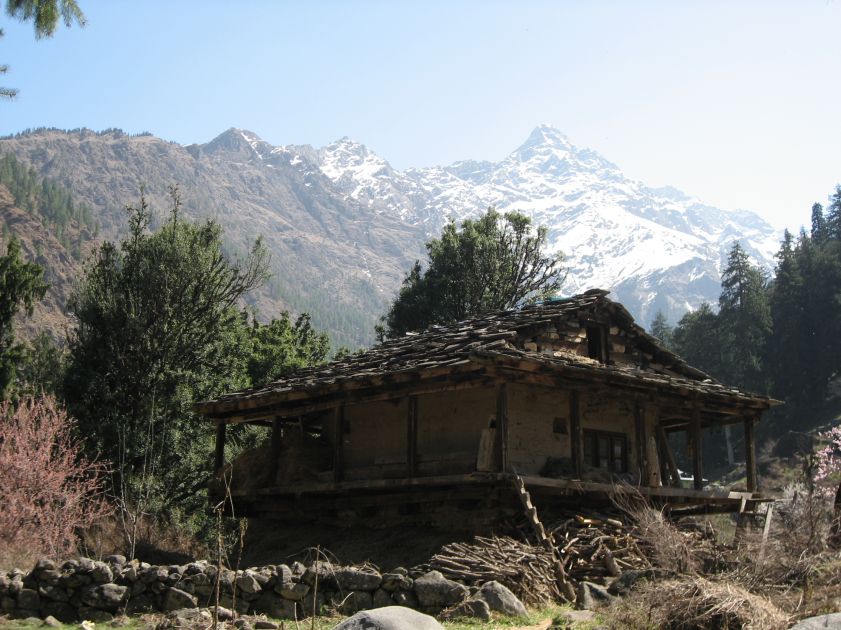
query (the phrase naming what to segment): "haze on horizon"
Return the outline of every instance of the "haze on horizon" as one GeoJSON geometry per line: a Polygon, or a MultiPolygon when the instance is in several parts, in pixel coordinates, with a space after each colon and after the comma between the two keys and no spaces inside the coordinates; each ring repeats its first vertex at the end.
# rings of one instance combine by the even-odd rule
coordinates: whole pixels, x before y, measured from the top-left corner
{"type": "Polygon", "coordinates": [[[551,123],[579,147],[590,147],[650,186],[671,185],[720,207],[752,209],[778,228],[808,225],[811,202],[824,200],[841,178],[841,130],[835,105],[839,100],[841,3],[828,1],[710,3],[434,2],[427,3],[343,2],[298,3],[198,1],[126,3],[101,0],[78,0],[89,21],[86,28],[61,28],[53,39],[35,41],[31,25],[1,18],[0,60],[12,67],[1,83],[21,90],[17,100],[0,103],[0,135],[40,126],[145,131],[183,144],[206,142],[231,126],[250,129],[272,144],[325,144],[345,135],[364,143],[398,168],[450,163],[461,159],[498,160],[522,143],[537,123],[551,123]]]}

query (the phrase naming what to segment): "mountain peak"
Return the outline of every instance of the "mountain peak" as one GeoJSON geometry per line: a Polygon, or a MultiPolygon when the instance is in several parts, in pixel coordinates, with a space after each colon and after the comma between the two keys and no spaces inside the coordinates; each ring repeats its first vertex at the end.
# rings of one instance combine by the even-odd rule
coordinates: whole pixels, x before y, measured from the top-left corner
{"type": "Polygon", "coordinates": [[[538,125],[531,133],[522,147],[531,147],[541,145],[546,145],[568,149],[573,147],[567,136],[559,130],[551,125],[543,123],[538,125]]]}
{"type": "Polygon", "coordinates": [[[202,146],[204,152],[210,154],[220,152],[247,155],[251,155],[255,154],[262,159],[262,154],[258,147],[269,146],[258,135],[248,130],[231,127],[206,144],[202,146]]]}

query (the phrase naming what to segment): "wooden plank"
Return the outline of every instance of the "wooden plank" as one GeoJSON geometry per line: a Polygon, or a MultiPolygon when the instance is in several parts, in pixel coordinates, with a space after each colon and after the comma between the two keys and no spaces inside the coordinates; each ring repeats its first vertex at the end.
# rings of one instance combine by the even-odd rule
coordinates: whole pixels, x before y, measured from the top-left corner
{"type": "Polygon", "coordinates": [[[224,466],[224,453],[226,433],[226,422],[218,422],[216,428],[216,434],[214,458],[214,470],[217,474],[221,472],[224,466]]]}
{"type": "Polygon", "coordinates": [[[343,447],[345,431],[345,408],[343,404],[335,408],[334,415],[334,448],[333,471],[334,480],[337,484],[343,480],[344,472],[344,456],[343,447]]]}
{"type": "Polygon", "coordinates": [[[417,450],[418,418],[418,397],[413,395],[408,397],[407,428],[407,476],[412,479],[417,473],[417,465],[418,461],[417,450]]]}
{"type": "Polygon", "coordinates": [[[495,439],[497,463],[501,472],[506,472],[508,468],[508,393],[507,384],[503,382],[497,385],[496,433],[495,439]]]}
{"type": "Polygon", "coordinates": [[[577,478],[581,477],[583,465],[583,444],[580,413],[580,406],[579,393],[576,391],[571,391],[569,397],[570,411],[570,425],[571,455],[574,473],[577,478]]]}
{"type": "Polygon", "coordinates": [[[681,486],[680,478],[674,457],[666,435],[662,425],[658,423],[656,426],[657,438],[660,447],[662,458],[666,465],[666,471],[670,480],[669,486],[681,486]]]}
{"type": "Polygon", "coordinates": [[[746,473],[746,483],[748,492],[755,492],[757,488],[758,475],[757,471],[756,454],[755,425],[755,417],[749,417],[744,420],[744,433],[745,451],[746,473]]]}
{"type": "Polygon", "coordinates": [[[691,420],[689,430],[690,441],[692,452],[693,480],[693,487],[697,490],[703,489],[703,472],[702,449],[702,432],[700,407],[697,403],[693,405],[691,420]]]}

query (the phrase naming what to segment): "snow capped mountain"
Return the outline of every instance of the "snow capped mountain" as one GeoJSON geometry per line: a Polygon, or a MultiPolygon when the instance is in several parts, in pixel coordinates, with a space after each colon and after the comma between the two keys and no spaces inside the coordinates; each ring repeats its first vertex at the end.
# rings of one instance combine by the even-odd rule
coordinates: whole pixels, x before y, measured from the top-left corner
{"type": "Polygon", "coordinates": [[[645,326],[659,309],[665,311],[672,321],[704,301],[717,302],[722,263],[734,240],[738,239],[758,264],[771,268],[779,234],[756,214],[746,211],[726,211],[709,206],[672,188],[653,189],[625,176],[619,168],[595,152],[574,146],[566,136],[551,126],[539,125],[525,142],[500,162],[464,161],[447,166],[398,171],[366,147],[344,138],[319,150],[320,168],[348,199],[359,201],[377,211],[423,227],[428,235],[436,235],[447,220],[474,217],[492,205],[502,211],[516,210],[532,217],[537,224],[548,226],[550,250],[564,252],[569,270],[564,292],[572,293],[595,287],[611,289],[645,326]]]}

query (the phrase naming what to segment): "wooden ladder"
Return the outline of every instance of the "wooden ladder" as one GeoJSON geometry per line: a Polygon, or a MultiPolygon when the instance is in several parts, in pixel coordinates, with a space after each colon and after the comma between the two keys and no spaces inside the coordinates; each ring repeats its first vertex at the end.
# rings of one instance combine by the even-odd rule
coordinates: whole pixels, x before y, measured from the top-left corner
{"type": "Polygon", "coordinates": [[[561,593],[569,602],[574,603],[576,598],[574,589],[567,576],[553,537],[551,533],[547,533],[538,515],[537,510],[532,502],[531,497],[520,475],[515,471],[512,478],[515,490],[524,510],[526,517],[534,532],[539,544],[551,553],[554,563],[555,577],[561,593]]]}
{"type": "Polygon", "coordinates": [[[762,560],[764,556],[772,520],[774,503],[768,503],[766,511],[760,512],[758,509],[762,502],[742,498],[737,519],[736,539],[737,540],[743,535],[747,528],[758,524],[757,521],[762,520],[762,525],[763,531],[759,553],[759,559],[762,560]]]}

